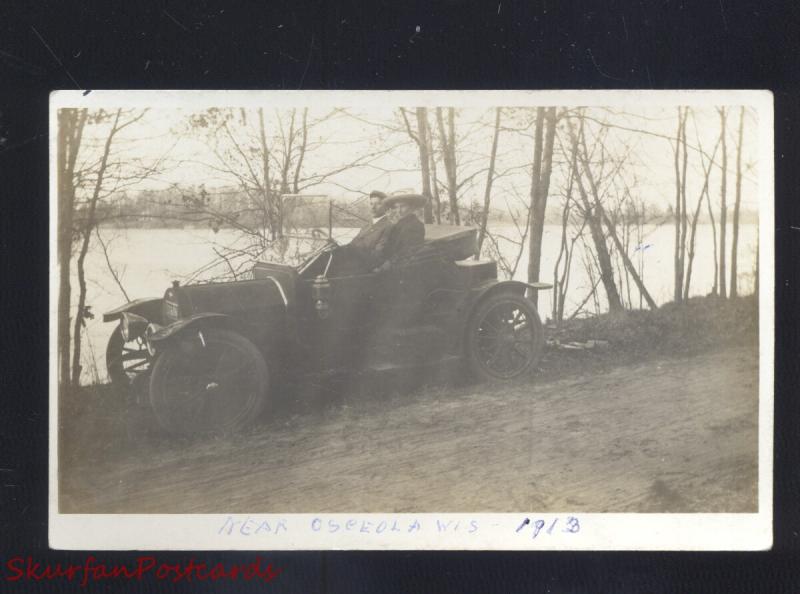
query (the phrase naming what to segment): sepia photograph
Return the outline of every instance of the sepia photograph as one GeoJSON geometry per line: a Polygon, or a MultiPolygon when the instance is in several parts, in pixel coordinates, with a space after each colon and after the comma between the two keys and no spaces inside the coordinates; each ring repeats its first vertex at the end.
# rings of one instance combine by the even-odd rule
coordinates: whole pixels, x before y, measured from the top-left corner
{"type": "MultiPolygon", "coordinates": [[[[734,523],[741,514],[770,535],[772,396],[772,203],[772,98],[764,92],[145,92],[55,92],[51,97],[51,520],[124,523],[126,518],[215,517],[208,534],[216,538],[272,517],[270,532],[277,534],[278,518],[302,518],[309,531],[335,540],[288,548],[392,548],[391,529],[375,532],[382,521],[407,538],[415,520],[432,526],[425,548],[521,548],[540,545],[548,528],[570,536],[586,518],[608,515],[691,523],[713,516],[734,523]],[[483,540],[430,542],[443,529],[433,514],[461,519],[464,540],[489,529],[483,540]],[[345,529],[347,513],[375,518],[368,529],[345,529]],[[483,520],[508,516],[508,535],[483,520]]],[[[615,548],[608,533],[597,530],[587,546],[615,548]]],[[[692,548],[692,542],[666,539],[666,548],[692,548]]]]}

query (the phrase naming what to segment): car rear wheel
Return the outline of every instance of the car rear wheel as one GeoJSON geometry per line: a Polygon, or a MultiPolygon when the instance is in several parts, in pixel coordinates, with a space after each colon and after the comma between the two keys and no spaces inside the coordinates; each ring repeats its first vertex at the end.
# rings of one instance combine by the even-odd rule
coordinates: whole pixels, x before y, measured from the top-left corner
{"type": "Polygon", "coordinates": [[[168,432],[180,434],[198,434],[229,431],[243,427],[258,416],[266,404],[269,381],[268,367],[260,350],[250,341],[238,333],[223,329],[207,328],[190,335],[165,349],[156,359],[150,381],[150,399],[152,408],[160,426],[168,432]]]}
{"type": "Polygon", "coordinates": [[[535,308],[531,302],[520,293],[502,292],[489,297],[479,304],[470,321],[467,339],[467,356],[472,372],[480,379],[486,381],[508,381],[521,377],[535,366],[541,357],[544,341],[542,325],[535,308]]]}

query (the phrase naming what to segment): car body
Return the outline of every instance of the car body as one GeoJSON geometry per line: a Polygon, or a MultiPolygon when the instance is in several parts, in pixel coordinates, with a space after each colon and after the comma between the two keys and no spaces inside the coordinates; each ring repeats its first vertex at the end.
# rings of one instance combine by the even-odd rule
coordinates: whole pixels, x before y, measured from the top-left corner
{"type": "Polygon", "coordinates": [[[357,271],[341,265],[347,256],[347,246],[328,245],[298,267],[266,262],[256,263],[249,280],[186,285],[174,282],[161,298],[138,300],[106,313],[103,320],[118,322],[107,349],[107,365],[112,382],[130,391],[146,394],[160,424],[170,432],[189,433],[236,428],[256,417],[278,392],[276,387],[288,378],[322,374],[409,369],[461,360],[482,380],[512,380],[532,370],[539,358],[543,343],[542,325],[528,293],[550,285],[498,280],[496,262],[475,259],[476,229],[457,226],[426,225],[425,243],[403,261],[382,272],[357,271]]]}

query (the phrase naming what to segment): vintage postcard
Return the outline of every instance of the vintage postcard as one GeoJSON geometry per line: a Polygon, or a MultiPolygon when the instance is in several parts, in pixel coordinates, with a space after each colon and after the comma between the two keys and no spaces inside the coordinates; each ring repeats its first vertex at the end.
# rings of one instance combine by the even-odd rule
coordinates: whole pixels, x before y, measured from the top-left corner
{"type": "Polygon", "coordinates": [[[766,91],[373,92],[275,91],[58,91],[51,95],[50,478],[50,546],[65,549],[557,549],[750,550],[772,547],[773,337],[773,97],[766,91]]]}

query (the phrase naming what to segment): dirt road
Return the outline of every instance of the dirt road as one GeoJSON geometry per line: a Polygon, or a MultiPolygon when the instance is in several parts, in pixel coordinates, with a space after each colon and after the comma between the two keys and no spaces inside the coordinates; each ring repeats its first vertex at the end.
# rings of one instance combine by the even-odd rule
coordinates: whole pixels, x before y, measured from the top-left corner
{"type": "Polygon", "coordinates": [[[92,460],[66,455],[62,465],[61,512],[148,513],[283,512],[499,512],[519,510],[609,512],[756,512],[757,484],[757,356],[752,348],[736,348],[701,356],[661,359],[556,381],[501,387],[476,386],[430,388],[405,395],[343,403],[324,412],[295,415],[256,427],[246,435],[182,443],[168,442],[135,446],[114,454],[98,451],[92,460]]]}

